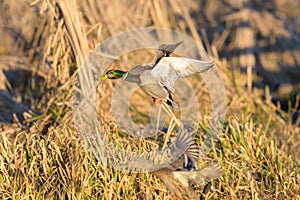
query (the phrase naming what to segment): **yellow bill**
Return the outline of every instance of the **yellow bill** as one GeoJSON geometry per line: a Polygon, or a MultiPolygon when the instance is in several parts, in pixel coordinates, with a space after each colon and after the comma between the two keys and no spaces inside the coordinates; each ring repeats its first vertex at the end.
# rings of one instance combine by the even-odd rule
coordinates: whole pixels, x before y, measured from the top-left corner
{"type": "Polygon", "coordinates": [[[102,76],[98,79],[101,80],[106,80],[107,79],[107,75],[106,74],[102,76]]]}

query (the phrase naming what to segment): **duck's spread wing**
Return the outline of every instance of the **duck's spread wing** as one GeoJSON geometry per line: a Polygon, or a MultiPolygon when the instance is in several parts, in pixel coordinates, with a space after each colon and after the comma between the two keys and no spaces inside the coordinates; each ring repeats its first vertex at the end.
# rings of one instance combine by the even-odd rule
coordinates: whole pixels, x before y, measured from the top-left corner
{"type": "Polygon", "coordinates": [[[222,167],[217,163],[212,163],[210,164],[204,168],[199,171],[199,172],[204,179],[208,181],[212,181],[211,180],[219,178],[224,173],[222,167]]]}
{"type": "Polygon", "coordinates": [[[184,41],[180,41],[180,42],[173,44],[161,44],[158,48],[158,50],[162,51],[163,53],[167,52],[165,53],[171,53],[184,41]]]}
{"type": "Polygon", "coordinates": [[[203,61],[189,58],[173,57],[166,57],[161,60],[160,64],[164,66],[167,66],[173,70],[178,76],[183,77],[187,77],[195,74],[204,72],[214,66],[214,61],[203,61]]]}
{"type": "Polygon", "coordinates": [[[180,41],[180,42],[173,44],[161,44],[158,48],[159,52],[158,50],[157,57],[155,63],[155,64],[159,63],[162,58],[165,57],[169,57],[172,52],[184,41],[180,41]]]}
{"type": "Polygon", "coordinates": [[[177,150],[181,150],[179,152],[185,153],[190,147],[190,146],[194,144],[195,140],[194,142],[194,137],[188,133],[188,132],[183,129],[185,128],[181,128],[180,127],[179,132],[176,138],[175,143],[175,147],[177,150]]]}
{"type": "Polygon", "coordinates": [[[206,182],[204,181],[211,181],[214,179],[216,179],[223,175],[223,170],[221,166],[220,166],[216,163],[214,163],[199,170],[191,171],[178,171],[174,172],[174,176],[179,177],[186,182],[202,185],[206,182]],[[184,178],[181,177],[186,177],[184,178]]]}
{"type": "Polygon", "coordinates": [[[154,77],[156,77],[161,85],[167,87],[170,91],[175,92],[174,84],[178,77],[186,77],[207,71],[209,69],[214,66],[214,61],[203,61],[194,59],[177,57],[165,57],[160,60],[160,61],[152,70],[151,72],[154,77]]]}
{"type": "Polygon", "coordinates": [[[181,128],[180,127],[179,132],[176,138],[175,144],[175,148],[176,148],[180,150],[179,152],[185,151],[184,152],[184,158],[185,160],[184,167],[188,167],[187,166],[189,162],[188,158],[192,160],[191,166],[196,167],[196,164],[199,159],[202,155],[203,154],[199,146],[194,139],[194,135],[189,134],[188,132],[183,129],[185,128],[181,128]]]}

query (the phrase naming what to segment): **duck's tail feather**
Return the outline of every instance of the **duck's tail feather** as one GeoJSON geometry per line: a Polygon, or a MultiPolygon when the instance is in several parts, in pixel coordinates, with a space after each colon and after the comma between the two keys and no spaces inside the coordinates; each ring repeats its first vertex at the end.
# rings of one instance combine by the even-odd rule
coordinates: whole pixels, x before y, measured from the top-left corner
{"type": "Polygon", "coordinates": [[[174,102],[171,94],[169,92],[168,98],[166,103],[171,106],[174,110],[178,109],[178,105],[174,102]]]}
{"type": "Polygon", "coordinates": [[[171,100],[167,100],[167,104],[171,106],[174,110],[178,109],[178,105],[171,100]]]}

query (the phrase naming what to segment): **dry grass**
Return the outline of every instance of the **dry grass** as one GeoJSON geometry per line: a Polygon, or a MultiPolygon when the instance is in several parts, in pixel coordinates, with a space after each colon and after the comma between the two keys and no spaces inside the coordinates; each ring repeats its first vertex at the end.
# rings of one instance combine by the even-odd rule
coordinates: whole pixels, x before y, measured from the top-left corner
{"type": "MultiPolygon", "coordinates": [[[[227,102],[227,113],[226,124],[215,150],[210,153],[210,157],[220,162],[224,168],[225,173],[220,179],[213,182],[214,190],[205,195],[206,199],[300,199],[300,138],[299,101],[300,97],[299,68],[299,42],[300,36],[299,11],[300,1],[286,0],[258,1],[248,4],[242,1],[185,1],[183,6],[182,0],[170,1],[121,1],[113,0],[100,2],[91,0],[83,1],[67,0],[55,1],[24,1],[20,3],[5,0],[1,2],[0,34],[5,40],[0,40],[0,121],[1,125],[0,150],[0,192],[2,199],[165,199],[172,197],[159,180],[149,174],[131,174],[106,167],[97,161],[92,153],[87,151],[79,137],[73,121],[72,104],[73,87],[77,73],[88,54],[103,40],[116,33],[138,27],[154,26],[174,29],[190,35],[199,43],[203,43],[210,55],[214,57],[226,88],[227,102]]],[[[141,151],[150,145],[151,141],[136,141],[132,138],[127,138],[116,128],[109,111],[113,82],[107,82],[99,88],[98,112],[108,136],[118,144],[135,149],[133,144],[137,144],[141,151]]],[[[204,131],[210,114],[209,96],[203,80],[191,77],[190,81],[197,92],[201,109],[201,119],[199,123],[204,131]]],[[[123,56],[113,65],[126,69],[144,60],[151,61],[152,52],[137,51],[123,56]]],[[[135,94],[137,112],[131,111],[132,115],[142,122],[146,120],[143,114],[151,105],[151,100],[141,92],[135,94]],[[143,99],[144,103],[139,103],[143,99]]],[[[197,192],[201,193],[204,187],[197,187],[197,192]]]]}

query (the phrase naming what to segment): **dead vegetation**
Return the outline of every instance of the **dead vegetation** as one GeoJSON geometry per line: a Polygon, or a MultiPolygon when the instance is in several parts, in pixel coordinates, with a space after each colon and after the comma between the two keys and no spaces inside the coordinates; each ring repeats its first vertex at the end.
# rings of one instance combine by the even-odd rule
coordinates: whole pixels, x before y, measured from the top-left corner
{"type": "MultiPolygon", "coordinates": [[[[300,199],[300,133],[299,107],[300,73],[300,25],[299,0],[243,1],[224,0],[202,1],[154,1],[96,1],[92,0],[82,1],[71,0],[37,1],[25,0],[21,2],[2,0],[0,4],[1,15],[0,22],[0,33],[3,38],[0,42],[0,153],[0,196],[5,199],[166,199],[171,197],[161,182],[150,174],[130,174],[105,167],[95,159],[93,155],[84,148],[74,124],[72,109],[72,94],[75,80],[78,70],[91,51],[106,38],[123,31],[138,27],[146,27],[153,26],[174,29],[189,35],[200,44],[204,45],[210,55],[214,57],[226,87],[227,103],[227,123],[216,149],[209,155],[223,164],[225,173],[221,179],[213,182],[214,190],[207,193],[205,199],[300,199]]],[[[100,94],[103,101],[98,102],[99,112],[106,124],[105,128],[110,138],[118,143],[131,144],[120,135],[110,115],[110,95],[113,82],[102,86],[100,94]]],[[[203,110],[200,123],[205,130],[203,122],[209,115],[209,97],[202,80],[190,79],[201,101],[200,105],[203,110]]],[[[127,69],[137,62],[141,63],[146,58],[151,61],[151,53],[133,52],[120,58],[119,63],[127,69]]],[[[146,99],[145,104],[137,103],[137,109],[143,113],[144,105],[152,101],[136,93],[137,99],[146,99]]],[[[147,143],[139,140],[141,147],[146,147],[147,143]]],[[[201,193],[204,187],[197,187],[197,192],[201,193]]]]}

